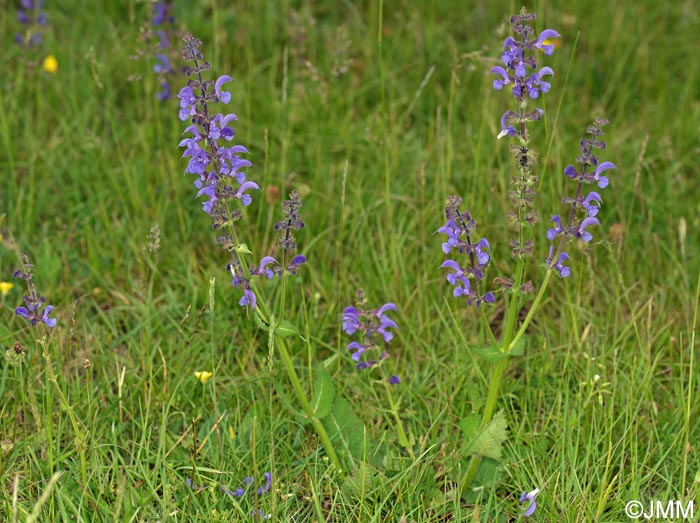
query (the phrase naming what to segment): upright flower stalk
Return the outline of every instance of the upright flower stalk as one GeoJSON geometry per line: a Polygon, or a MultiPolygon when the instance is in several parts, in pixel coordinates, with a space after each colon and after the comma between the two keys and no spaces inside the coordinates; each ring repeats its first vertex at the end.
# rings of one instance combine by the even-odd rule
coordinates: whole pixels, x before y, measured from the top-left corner
{"type": "Polygon", "coordinates": [[[172,52],[171,41],[175,33],[175,21],[173,13],[173,6],[170,0],[159,0],[153,6],[151,23],[155,30],[154,34],[156,51],[153,69],[157,76],[160,90],[157,94],[157,98],[161,101],[169,100],[171,96],[171,78],[174,72],[171,66],[171,60],[170,53],[172,52]]]}
{"type": "MultiPolygon", "coordinates": [[[[79,455],[82,485],[87,489],[87,462],[86,458],[87,444],[87,434],[64,393],[58,381],[58,377],[53,368],[50,349],[50,337],[44,333],[37,341],[42,348],[42,353],[46,366],[46,400],[45,404],[47,409],[46,417],[49,421],[46,425],[46,437],[48,444],[49,453],[53,453],[54,442],[53,429],[53,400],[51,392],[52,388],[56,390],[60,402],[63,408],[67,413],[74,432],[74,445],[79,455]]],[[[27,293],[22,297],[25,305],[15,308],[15,315],[25,319],[31,328],[41,328],[42,324],[49,329],[54,329],[58,321],[50,316],[55,308],[51,305],[46,305],[46,299],[38,294],[33,278],[33,266],[27,256],[22,255],[22,269],[16,270],[12,276],[25,281],[27,288],[27,293]]],[[[49,459],[49,463],[53,463],[54,459],[49,459]]],[[[18,347],[23,349],[21,343],[18,347]]],[[[34,401],[32,397],[30,401],[34,401]]]]}
{"type": "Polygon", "coordinates": [[[256,290],[256,279],[271,279],[289,274],[294,275],[306,259],[303,255],[295,254],[296,244],[294,233],[304,227],[299,211],[302,204],[299,196],[294,190],[283,204],[284,218],[274,226],[282,234],[278,244],[282,252],[281,263],[271,256],[265,256],[256,263],[246,263],[246,256],[252,254],[239,237],[243,229],[243,210],[253,202],[253,194],[260,189],[257,183],[248,179],[243,169],[252,165],[243,155],[248,152],[244,146],[232,144],[235,134],[231,124],[238,119],[235,114],[215,111],[215,104],[229,104],[232,94],[224,89],[233,78],[224,74],[215,80],[205,79],[204,74],[211,69],[210,63],[205,61],[200,50],[202,42],[188,33],[184,38],[183,59],[191,64],[185,69],[189,79],[178,95],[180,102],[179,118],[190,123],[184,132],[189,135],[178,144],[185,149],[183,156],[189,159],[185,173],[193,175],[198,197],[203,197],[202,210],[212,218],[213,228],[218,234],[216,241],[230,255],[226,268],[232,278],[231,285],[242,294],[238,304],[256,316],[259,325],[265,326],[280,356],[297,398],[320,439],[332,464],[340,474],[342,467],[326,430],[317,416],[306,394],[293,363],[284,333],[280,329],[280,321],[272,314],[270,306],[256,290]]]}
{"type": "MultiPolygon", "coordinates": [[[[442,247],[446,255],[456,251],[464,261],[449,258],[440,266],[450,270],[446,277],[453,289],[453,296],[481,309],[484,328],[493,344],[493,358],[496,362],[491,374],[487,398],[482,415],[482,428],[487,426],[493,418],[503,375],[507,369],[509,358],[523,338],[526,329],[540,305],[553,273],[565,278],[570,275],[569,254],[563,249],[569,241],[576,239],[586,243],[592,240],[591,228],[599,224],[597,216],[602,200],[596,191],[585,192],[585,184],[597,184],[601,190],[609,183],[603,173],[615,166],[609,162],[599,162],[593,151],[605,148],[601,127],[608,122],[599,118],[588,129],[589,136],[581,141],[582,155],[576,160],[582,166],[577,169],[570,165],[564,171],[564,175],[578,182],[574,196],[562,198],[562,202],[571,207],[565,216],[556,215],[550,220],[554,225],[545,234],[551,243],[543,280],[525,320],[518,322],[526,295],[534,291],[534,283],[525,280],[529,261],[533,255],[535,247],[534,227],[539,221],[536,202],[536,188],[538,184],[537,155],[531,148],[528,126],[542,118],[544,110],[530,105],[550,90],[554,72],[550,66],[540,67],[540,56],[550,56],[554,50],[552,39],[561,37],[555,30],[547,29],[537,34],[531,25],[536,16],[523,8],[519,14],[510,18],[513,34],[503,42],[502,65],[493,67],[490,72],[495,75],[492,88],[499,91],[507,89],[512,96],[513,106],[501,115],[498,139],[509,138],[514,141],[510,146],[517,168],[516,174],[512,176],[508,196],[511,205],[505,221],[513,232],[508,245],[516,264],[513,278],[501,276],[493,279],[494,291],[486,291],[485,275],[490,263],[489,242],[475,235],[476,223],[469,212],[461,212],[458,207],[462,199],[450,196],[446,209],[446,224],[437,231],[448,236],[442,247]],[[503,295],[505,314],[501,338],[497,341],[481,305],[495,302],[498,294],[503,295]]],[[[465,473],[460,480],[459,490],[460,496],[474,479],[482,459],[480,455],[473,455],[465,473]]]]}
{"type": "Polygon", "coordinates": [[[15,42],[24,48],[32,48],[39,47],[43,41],[42,29],[47,25],[47,16],[43,10],[44,4],[44,0],[21,0],[19,9],[17,15],[17,19],[24,29],[15,35],[15,42]]]}

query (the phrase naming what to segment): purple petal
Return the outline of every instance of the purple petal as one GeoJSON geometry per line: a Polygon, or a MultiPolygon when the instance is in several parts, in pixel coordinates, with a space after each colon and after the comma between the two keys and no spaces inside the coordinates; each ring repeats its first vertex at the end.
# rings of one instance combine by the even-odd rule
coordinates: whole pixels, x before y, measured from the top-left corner
{"type": "Polygon", "coordinates": [[[599,176],[603,171],[610,169],[615,169],[616,167],[612,162],[606,161],[598,165],[595,172],[595,176],[599,176]]]}
{"type": "Polygon", "coordinates": [[[392,303],[386,303],[379,309],[378,310],[376,314],[377,316],[381,316],[383,315],[385,311],[390,310],[396,311],[398,310],[396,306],[392,303]]]}

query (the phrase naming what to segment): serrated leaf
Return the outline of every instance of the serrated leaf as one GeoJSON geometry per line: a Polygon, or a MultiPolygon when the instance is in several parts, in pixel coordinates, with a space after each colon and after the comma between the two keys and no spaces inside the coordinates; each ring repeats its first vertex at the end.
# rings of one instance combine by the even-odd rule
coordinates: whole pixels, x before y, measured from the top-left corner
{"type": "Polygon", "coordinates": [[[504,413],[499,410],[493,417],[489,423],[479,431],[471,440],[468,445],[468,454],[486,457],[496,460],[500,460],[502,452],[503,444],[507,438],[507,424],[504,413]]]}
{"type": "Polygon", "coordinates": [[[341,486],[342,492],[347,496],[354,499],[363,498],[376,489],[381,486],[387,484],[387,479],[380,471],[364,463],[363,463],[346,477],[341,486]]]}
{"type": "Polygon", "coordinates": [[[463,441],[467,442],[471,442],[477,435],[479,431],[481,424],[481,415],[475,413],[471,413],[464,418],[459,422],[459,426],[462,432],[462,437],[463,441]]]}
{"type": "Polygon", "coordinates": [[[288,321],[282,320],[275,326],[274,330],[274,334],[282,338],[293,336],[299,336],[299,330],[295,325],[288,321]]]}
{"type": "Polygon", "coordinates": [[[323,418],[329,414],[333,405],[335,398],[335,392],[333,382],[331,376],[327,373],[322,365],[318,365],[315,372],[314,387],[314,396],[312,402],[312,406],[314,410],[315,416],[319,419],[323,418]]]}

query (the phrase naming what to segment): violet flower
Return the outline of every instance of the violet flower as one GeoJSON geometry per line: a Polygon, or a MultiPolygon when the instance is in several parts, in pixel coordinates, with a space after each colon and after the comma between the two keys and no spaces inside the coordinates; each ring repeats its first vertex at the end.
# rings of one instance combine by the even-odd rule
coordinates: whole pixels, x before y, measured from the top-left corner
{"type": "MultiPolygon", "coordinates": [[[[243,497],[247,492],[249,486],[254,486],[255,482],[253,476],[243,477],[243,487],[240,486],[233,490],[231,490],[226,486],[221,487],[222,492],[234,497],[243,497]]],[[[268,493],[272,485],[272,477],[271,472],[265,472],[263,476],[265,480],[265,484],[258,487],[256,491],[258,495],[263,495],[268,493]]]]}
{"type": "Polygon", "coordinates": [[[539,492],[539,489],[535,489],[529,492],[523,492],[519,499],[519,503],[528,503],[527,507],[523,514],[525,516],[531,516],[535,511],[537,506],[536,505],[535,499],[539,492]]]}

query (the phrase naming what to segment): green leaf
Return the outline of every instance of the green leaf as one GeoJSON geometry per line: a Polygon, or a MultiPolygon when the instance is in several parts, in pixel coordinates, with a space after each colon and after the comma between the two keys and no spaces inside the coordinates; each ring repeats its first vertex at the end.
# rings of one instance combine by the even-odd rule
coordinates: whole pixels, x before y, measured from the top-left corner
{"type": "Polygon", "coordinates": [[[504,413],[500,411],[495,414],[490,422],[484,427],[478,430],[478,431],[468,444],[467,451],[468,455],[476,455],[493,459],[494,460],[500,460],[504,443],[507,438],[507,424],[504,413]]]}
{"type": "Polygon", "coordinates": [[[498,483],[502,473],[502,467],[499,461],[485,457],[484,456],[479,466],[474,483],[486,487],[493,487],[498,483]]]}
{"type": "Polygon", "coordinates": [[[318,365],[315,372],[314,389],[314,396],[312,402],[312,406],[314,410],[315,416],[319,419],[323,418],[329,414],[333,405],[335,398],[335,392],[331,376],[327,373],[322,365],[318,365]]]}
{"type": "Polygon", "coordinates": [[[310,423],[311,419],[307,417],[304,413],[298,410],[287,394],[280,382],[280,380],[275,380],[274,383],[275,389],[280,398],[282,403],[295,418],[298,421],[303,424],[310,423]]]}
{"type": "Polygon", "coordinates": [[[377,469],[365,463],[361,463],[359,467],[354,470],[346,477],[341,486],[342,492],[347,496],[354,499],[365,498],[376,489],[388,483],[387,478],[377,469]]]}
{"type": "Polygon", "coordinates": [[[366,447],[365,438],[365,428],[363,423],[353,412],[347,401],[341,397],[336,397],[332,407],[332,411],[327,415],[321,421],[328,432],[333,445],[336,449],[343,448],[352,456],[359,460],[364,460],[366,447]]]}
{"type": "Polygon", "coordinates": [[[299,336],[299,330],[295,325],[290,322],[286,320],[282,320],[275,326],[274,330],[274,334],[282,338],[293,336],[299,336]]]}
{"type": "Polygon", "coordinates": [[[459,426],[462,432],[462,437],[463,441],[467,442],[471,442],[477,435],[481,426],[481,415],[475,413],[471,413],[464,418],[459,422],[459,426]]]}

